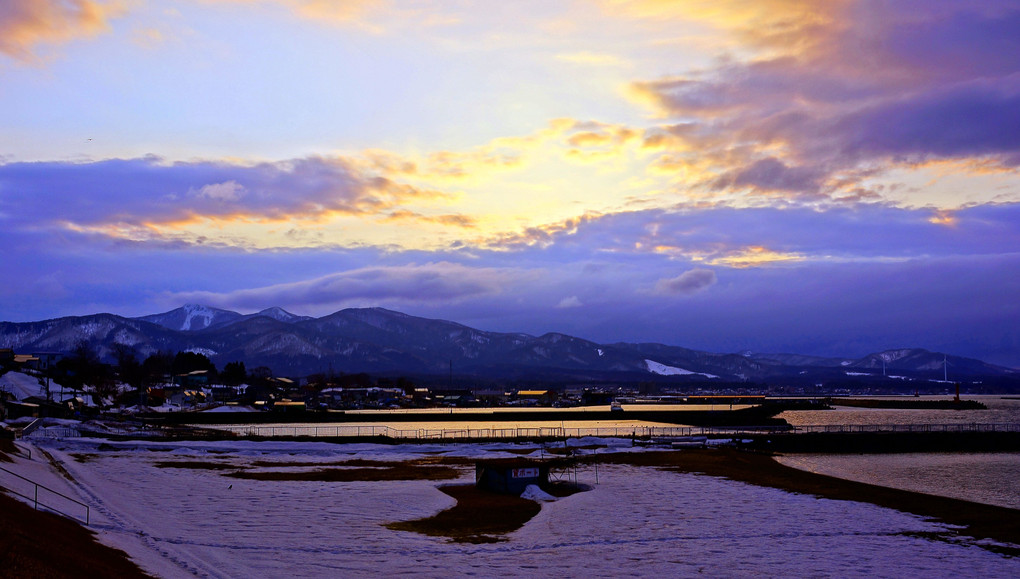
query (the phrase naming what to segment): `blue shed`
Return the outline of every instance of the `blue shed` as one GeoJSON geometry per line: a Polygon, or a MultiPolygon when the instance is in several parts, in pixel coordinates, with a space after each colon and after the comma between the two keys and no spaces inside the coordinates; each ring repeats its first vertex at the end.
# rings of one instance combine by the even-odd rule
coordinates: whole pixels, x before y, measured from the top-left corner
{"type": "Polygon", "coordinates": [[[476,462],[476,487],[498,493],[520,495],[528,485],[546,486],[548,482],[550,464],[546,461],[540,461],[521,458],[511,458],[507,459],[496,459],[476,462]]]}

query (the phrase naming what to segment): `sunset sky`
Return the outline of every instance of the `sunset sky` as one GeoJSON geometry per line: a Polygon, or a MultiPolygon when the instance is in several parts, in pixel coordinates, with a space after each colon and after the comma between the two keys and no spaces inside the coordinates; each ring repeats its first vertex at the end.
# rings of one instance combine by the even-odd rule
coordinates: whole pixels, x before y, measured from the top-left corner
{"type": "Polygon", "coordinates": [[[1020,368],[1020,0],[603,0],[427,1],[373,0],[5,0],[0,6],[0,321],[27,321],[104,312],[136,317],[195,303],[247,313],[273,306],[316,317],[347,307],[379,306],[492,331],[561,332],[600,342],[653,341],[699,349],[855,356],[892,348],[922,347],[1020,368]]]}

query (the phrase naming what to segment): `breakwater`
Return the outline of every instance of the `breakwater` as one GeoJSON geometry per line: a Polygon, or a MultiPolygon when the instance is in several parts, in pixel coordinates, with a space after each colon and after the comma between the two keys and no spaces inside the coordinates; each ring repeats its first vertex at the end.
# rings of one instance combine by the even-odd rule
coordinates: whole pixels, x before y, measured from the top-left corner
{"type": "Polygon", "coordinates": [[[748,434],[744,447],[749,449],[781,453],[912,453],[937,452],[1020,452],[1020,425],[987,425],[989,428],[919,429],[864,430],[848,428],[842,431],[814,432],[801,430],[764,434],[748,434]]]}
{"type": "Polygon", "coordinates": [[[951,410],[980,410],[987,409],[987,406],[977,401],[952,399],[947,400],[913,399],[864,398],[832,398],[829,405],[847,407],[881,409],[951,410]]]}

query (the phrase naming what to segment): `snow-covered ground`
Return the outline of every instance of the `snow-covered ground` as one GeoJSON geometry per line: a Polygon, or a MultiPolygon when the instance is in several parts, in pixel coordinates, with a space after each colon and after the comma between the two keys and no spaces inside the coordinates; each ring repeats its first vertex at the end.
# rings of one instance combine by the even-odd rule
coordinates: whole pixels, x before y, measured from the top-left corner
{"type": "MultiPolygon", "coordinates": [[[[600,466],[597,486],[593,469],[578,473],[578,481],[594,485],[594,490],[543,504],[541,513],[501,543],[472,545],[385,528],[385,523],[426,517],[455,503],[431,481],[359,482],[271,482],[223,477],[225,471],[156,467],[160,461],[197,460],[254,468],[254,461],[326,463],[349,459],[400,460],[440,455],[497,458],[513,445],[397,445],[270,442],[114,442],[84,438],[56,440],[37,438],[31,460],[20,457],[10,467],[92,504],[91,524],[103,542],[127,551],[143,568],[161,577],[328,577],[368,575],[582,577],[657,576],[854,576],[861,577],[950,576],[1017,577],[1020,563],[972,545],[926,539],[916,534],[944,530],[941,526],[907,514],[862,503],[828,500],[704,476],[625,466],[600,466]],[[40,450],[45,450],[73,476],[73,483],[55,473],[40,450]]],[[[458,482],[473,481],[473,470],[468,468],[458,482]]],[[[302,469],[294,466],[258,466],[262,469],[302,469]]],[[[628,441],[610,441],[624,447],[628,441]]]]}
{"type": "Polygon", "coordinates": [[[35,377],[19,372],[7,372],[0,376],[0,390],[12,393],[16,400],[22,400],[29,397],[46,397],[45,389],[35,377]]]}

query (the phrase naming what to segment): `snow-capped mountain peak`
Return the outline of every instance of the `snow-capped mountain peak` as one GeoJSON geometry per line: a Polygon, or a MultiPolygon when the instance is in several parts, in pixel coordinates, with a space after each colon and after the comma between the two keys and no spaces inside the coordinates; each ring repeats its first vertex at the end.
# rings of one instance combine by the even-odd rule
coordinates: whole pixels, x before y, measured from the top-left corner
{"type": "Polygon", "coordinates": [[[168,312],[141,317],[136,319],[153,323],[175,331],[194,331],[203,330],[213,326],[222,325],[236,320],[243,316],[235,312],[213,308],[197,304],[188,304],[168,312]]]}

